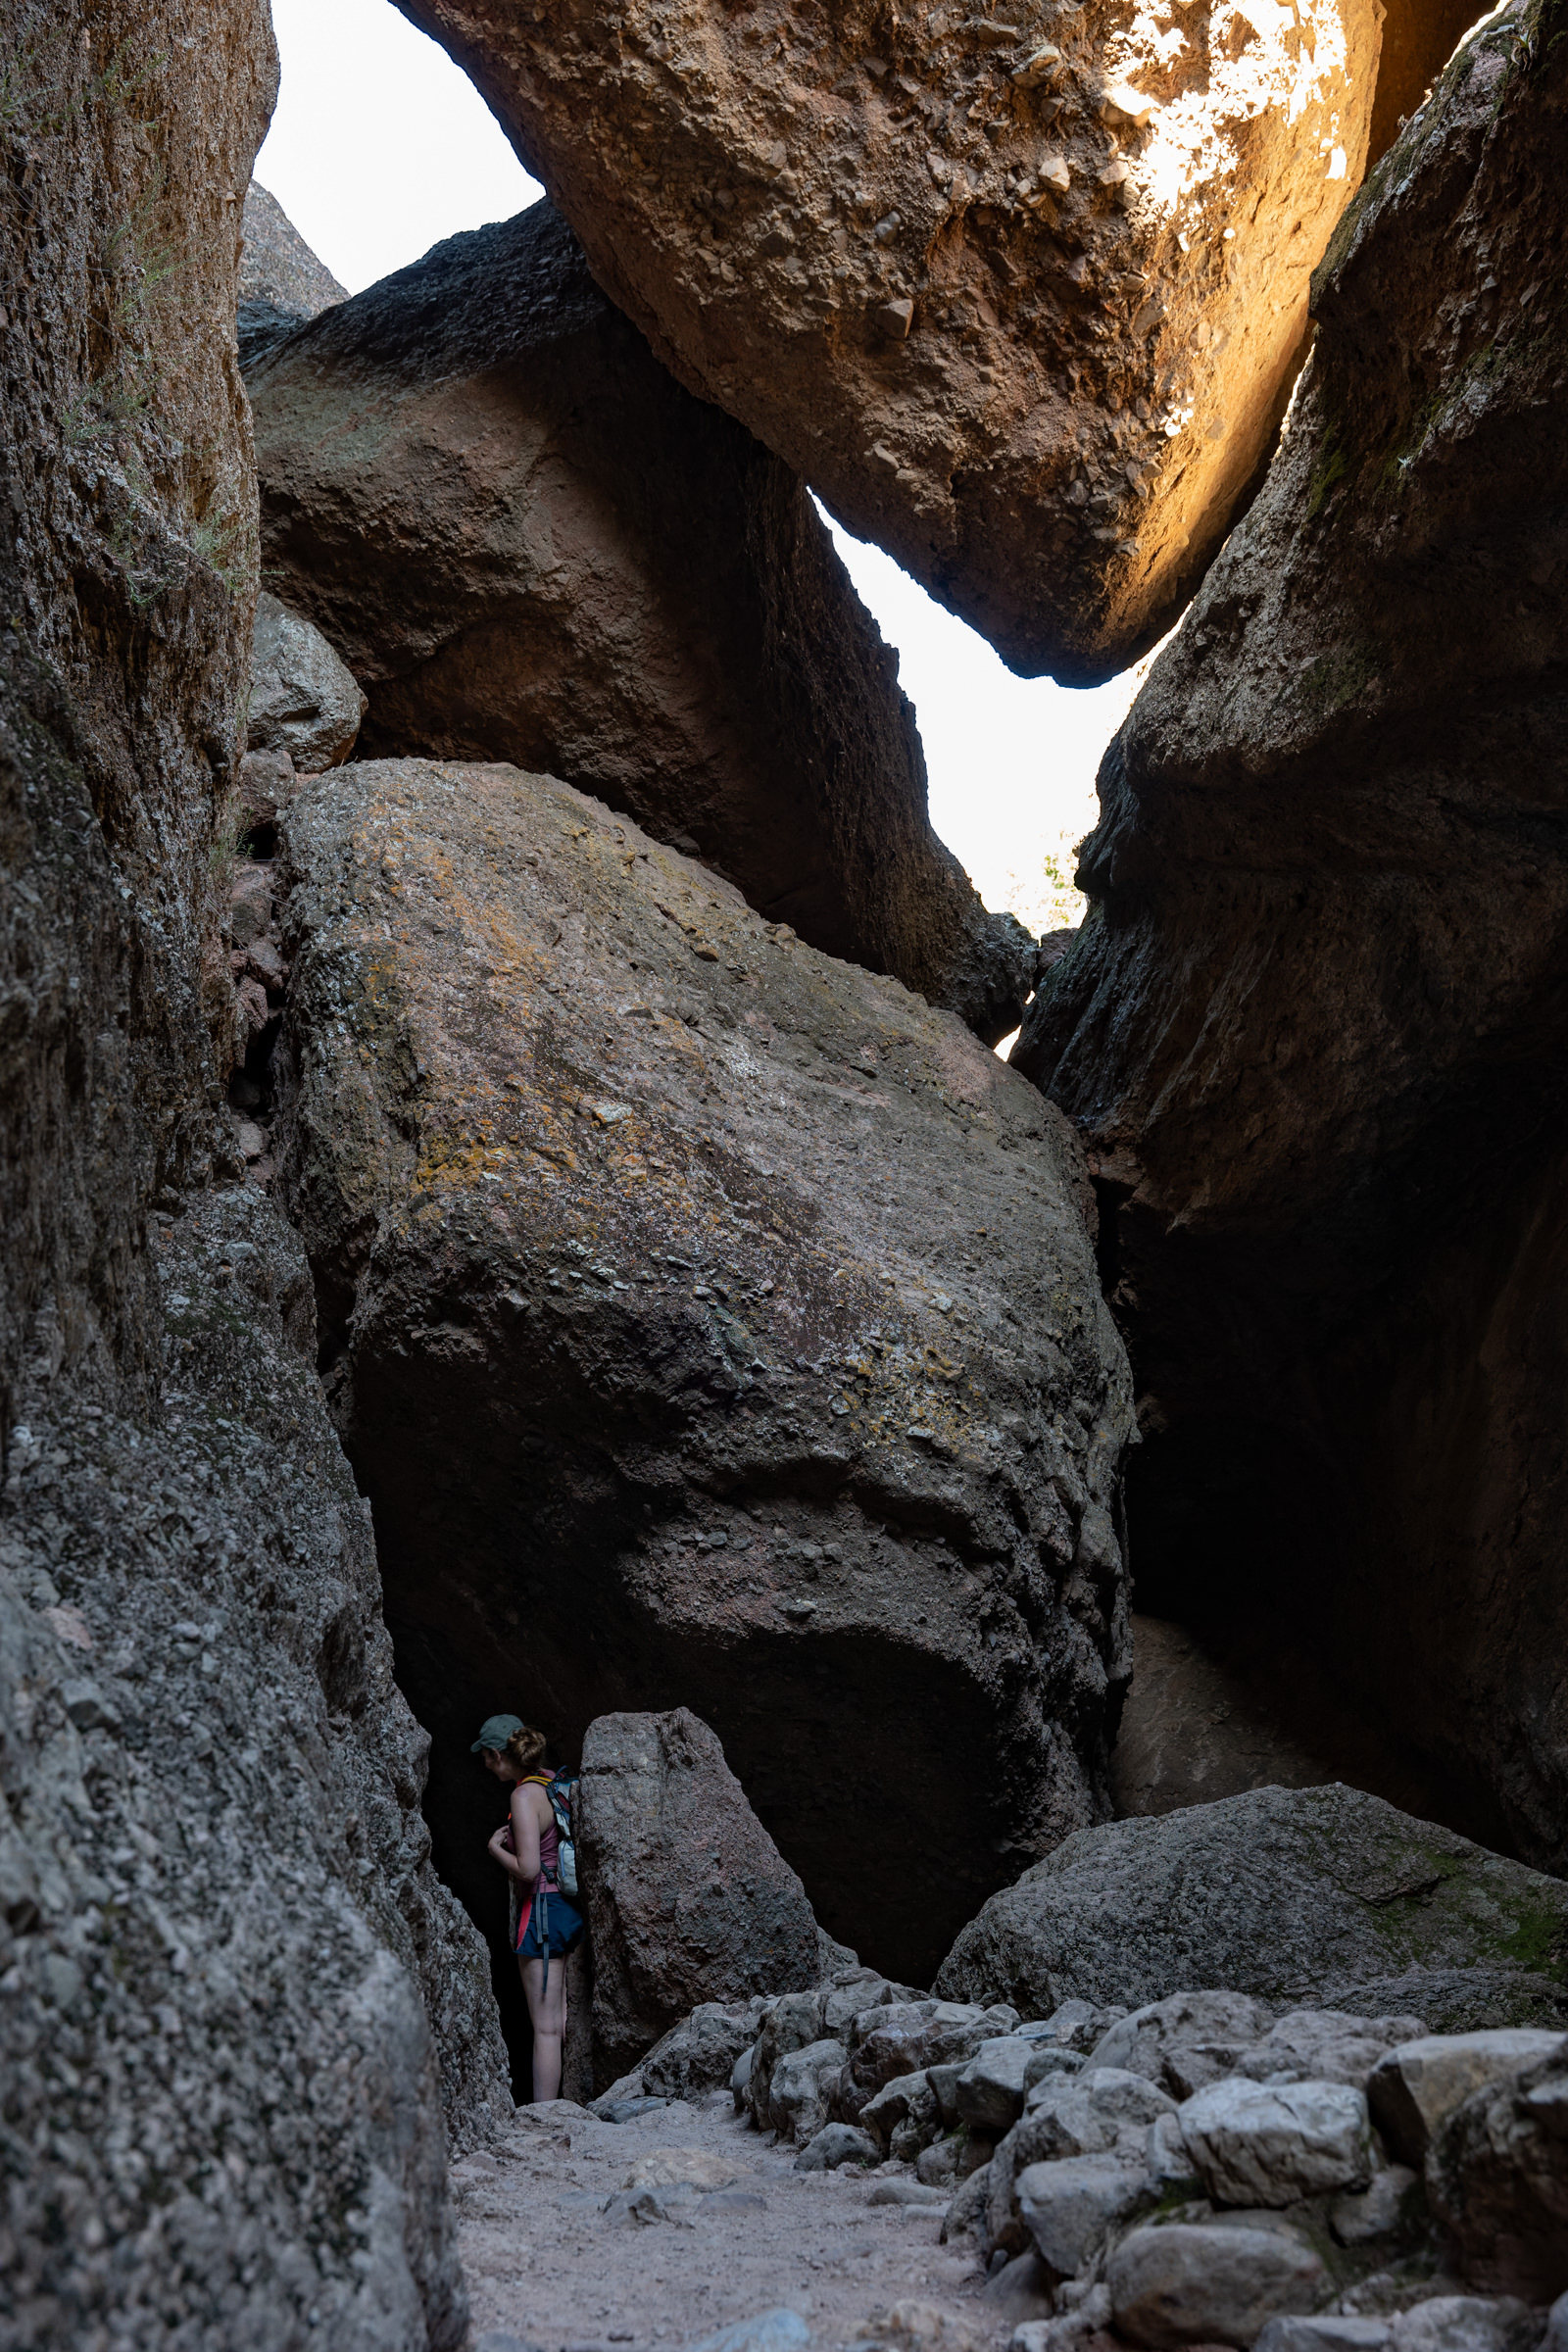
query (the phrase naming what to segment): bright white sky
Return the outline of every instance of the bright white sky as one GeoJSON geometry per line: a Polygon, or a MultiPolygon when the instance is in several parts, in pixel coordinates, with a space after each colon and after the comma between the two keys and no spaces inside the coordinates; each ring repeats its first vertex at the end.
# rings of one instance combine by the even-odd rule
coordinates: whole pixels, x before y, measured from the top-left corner
{"type": "MultiPolygon", "coordinates": [[[[350,291],[355,293],[462,229],[514,215],[541,195],[481,100],[458,68],[386,0],[272,0],[283,75],[278,109],[255,170],[313,249],[350,291]]],[[[840,552],[886,639],[900,650],[902,682],[915,705],[929,767],[931,818],[992,906],[1010,906],[1037,931],[1077,920],[1083,904],[1069,888],[1073,846],[1095,820],[1094,771],[1136,688],[1133,672],[1087,693],[1013,677],[980,636],[937,607],[889,558],[833,527],[840,552]]]]}

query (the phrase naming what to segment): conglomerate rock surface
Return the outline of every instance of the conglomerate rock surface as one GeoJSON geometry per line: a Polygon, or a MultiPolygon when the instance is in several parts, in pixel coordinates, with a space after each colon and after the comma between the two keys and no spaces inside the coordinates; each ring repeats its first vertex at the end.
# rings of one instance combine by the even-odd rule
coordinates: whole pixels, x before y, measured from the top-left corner
{"type": "Polygon", "coordinates": [[[737,417],[808,479],[854,531],[882,545],[1022,670],[1085,684],[1121,668],[1168,629],[1213,555],[1270,441],[1302,340],[1308,279],[1365,159],[1382,12],[1371,0],[1308,0],[1292,11],[1116,0],[966,9],[944,0],[806,10],[641,0],[613,15],[578,3],[541,16],[518,0],[399,0],[468,71],[582,241],[598,279],[688,385],[737,417]]]}
{"type": "Polygon", "coordinates": [[[596,1714],[687,1704],[704,1718],[829,1931],[920,1982],[975,1903],[1022,1861],[1104,1811],[1106,1730],[1126,1669],[1123,1570],[1113,1514],[1130,1412],[1124,1358],[1099,1293],[1073,1144],[1056,1112],[947,1014],[763,923],[727,886],[567,786],[509,767],[358,762],[304,784],[283,819],[291,993],[285,1034],[283,1184],[316,1271],[333,1412],[375,1514],[401,1683],[436,1742],[432,1816],[443,1872],[478,1912],[497,1877],[472,1830],[470,1721],[503,1704],[534,1716],[569,1752],[596,1714]],[[847,1835],[840,1774],[875,1836],[847,1835]]]}
{"type": "Polygon", "coordinates": [[[829,953],[890,972],[994,1040],[1016,1026],[1034,978],[1033,944],[1010,915],[987,913],[956,858],[929,828],[923,752],[896,662],[855,591],[799,478],[728,417],[681,388],[599,290],[560,215],[547,205],[452,240],[292,337],[248,378],[257,425],[267,564],[286,600],[318,623],[368,690],[367,751],[513,761],[565,778],[718,866],[763,913],[829,953]]]}
{"type": "Polygon", "coordinates": [[[420,1802],[428,1744],[394,1684],[368,1518],[326,1416],[315,1368],[312,1284],[299,1241],[256,1189],[236,1183],[157,1223],[150,1250],[166,1317],[163,1413],[151,1420],[86,1404],[57,1372],[59,1333],[45,1329],[19,1395],[0,1513],[0,2095],[7,2190],[0,2342],[65,2351],[93,2341],[270,2347],[320,2338],[362,2352],[461,2345],[466,2311],[446,2198],[447,2129],[459,2148],[493,2137],[512,2114],[505,2060],[478,1936],[432,1870],[420,1802]]]}
{"type": "Polygon", "coordinates": [[[1556,1398],[1568,1326],[1568,1033],[1560,949],[1568,908],[1563,695],[1568,666],[1568,256],[1557,185],[1568,123],[1568,50],[1541,10],[1515,6],[1474,33],[1356,200],[1317,282],[1318,337],[1280,457],[1102,764],[1102,819],[1080,868],[1095,905],[1030,1013],[1015,1060],[1071,1113],[1098,1167],[1111,1296],[1137,1362],[1146,1437],[1132,1486],[1143,1609],[1252,1635],[1253,1655],[1292,1650],[1401,1749],[1404,1802],[1549,1869],[1568,1867],[1568,1689],[1557,1667],[1568,1630],[1556,1502],[1568,1466],[1556,1398]]]}
{"type": "Polygon", "coordinates": [[[77,2352],[82,2345],[284,2347],[313,2339],[398,2352],[461,2343],[466,2319],[445,2204],[441,2064],[458,2142],[491,2132],[501,2054],[471,1930],[431,1875],[418,1808],[425,1746],[391,1680],[368,1530],[311,1370],[311,1286],[298,1245],[258,1198],[221,1182],[242,1166],[221,1095],[237,1048],[236,993],[218,924],[228,882],[257,550],[249,416],[232,344],[241,201],[277,81],[268,10],[249,1],[122,0],[67,12],[18,0],[0,25],[0,2339],[26,2352],[77,2352]]]}

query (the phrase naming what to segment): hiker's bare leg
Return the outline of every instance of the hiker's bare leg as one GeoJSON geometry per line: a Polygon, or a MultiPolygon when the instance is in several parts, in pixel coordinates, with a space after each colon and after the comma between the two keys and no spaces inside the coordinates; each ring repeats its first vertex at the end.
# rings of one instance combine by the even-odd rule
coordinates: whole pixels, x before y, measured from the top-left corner
{"type": "Polygon", "coordinates": [[[559,1954],[551,1959],[548,1988],[543,1985],[544,1959],[534,1957],[518,1963],[533,2029],[532,2082],[534,2102],[556,2099],[560,2095],[564,2023],[564,1970],[559,1954]]]}

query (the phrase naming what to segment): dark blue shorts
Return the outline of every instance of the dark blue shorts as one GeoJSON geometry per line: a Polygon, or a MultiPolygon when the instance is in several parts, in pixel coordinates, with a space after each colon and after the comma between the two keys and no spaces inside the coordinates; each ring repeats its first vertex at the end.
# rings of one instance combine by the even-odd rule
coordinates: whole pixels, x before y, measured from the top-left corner
{"type": "MultiPolygon", "coordinates": [[[[580,1913],[560,1893],[550,1893],[548,1900],[549,1932],[549,1952],[553,1957],[572,1947],[583,1932],[584,1924],[580,1913]]],[[[517,1948],[517,1958],[522,1959],[545,1957],[546,1946],[540,1933],[541,1900],[535,1897],[527,1928],[517,1948]]]]}

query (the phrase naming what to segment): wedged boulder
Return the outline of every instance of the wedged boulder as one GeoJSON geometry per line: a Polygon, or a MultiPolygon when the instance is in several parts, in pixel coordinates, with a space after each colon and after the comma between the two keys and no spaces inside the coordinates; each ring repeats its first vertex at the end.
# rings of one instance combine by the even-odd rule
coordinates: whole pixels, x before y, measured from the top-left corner
{"type": "Polygon", "coordinates": [[[296,771],[318,771],[344,761],[355,746],[368,699],[351,672],[318,628],[266,590],[258,596],[250,663],[250,692],[247,710],[247,749],[250,754],[286,755],[296,771]]]}
{"type": "MultiPolygon", "coordinates": [[[[1004,1999],[1041,2012],[1066,1997],[1164,2002],[1173,1984],[1196,1974],[1263,2002],[1298,2007],[1308,1999],[1358,2013],[1408,2008],[1434,2028],[1558,2024],[1568,1997],[1563,1951],[1568,1886],[1352,1788],[1337,1786],[1311,1790],[1262,1789],[1164,1817],[1123,1821],[1077,1834],[987,1904],[959,1936],[937,1976],[938,1989],[954,1997],[1004,1999]]],[[[1095,2054],[1118,2049],[1137,2030],[1129,2018],[1095,2054]]],[[[1228,2042],[1214,2072],[1229,2072],[1242,2050],[1228,2042]]],[[[1243,2008],[1231,2030],[1255,2040],[1243,2008]]],[[[1188,1996],[1225,2002],[1234,1994],[1188,1996]]]]}
{"type": "MultiPolygon", "coordinates": [[[[685,1707],[662,1714],[610,1714],[591,1722],[584,1740],[574,1818],[593,1956],[593,2064],[597,2089],[614,2081],[699,2004],[739,2002],[816,1973],[817,1926],[803,1886],[756,1817],[711,1730],[685,1707]]],[[[741,2044],[717,2070],[714,2082],[726,2082],[741,2044]]]]}
{"type": "Polygon", "coordinates": [[[279,1073],[286,1190],[317,1273],[326,1375],[351,1459],[373,1507],[403,1687],[436,1739],[430,1814],[443,1870],[477,1909],[498,1878],[473,1831],[472,1718],[505,1704],[536,1717],[569,1754],[593,1718],[626,1705],[688,1705],[705,1720],[828,1928],[918,1982],[991,1886],[1104,1807],[1106,1728],[1124,1674],[1124,1578],[1112,1513],[1131,1413],[1125,1361],[1100,1296],[1071,1140],[1048,1105],[949,1015],[768,928],[722,883],[570,788],[514,768],[358,761],[304,786],[283,817],[291,991],[279,1073]]]}
{"type": "Polygon", "coordinates": [[[845,2045],[833,2038],[824,2038],[782,2056],[770,2073],[767,2118],[782,2138],[804,2146],[816,2137],[829,2120],[832,2090],[843,2071],[846,2057],[845,2045]]]}
{"type": "Polygon", "coordinates": [[[1110,2231],[1154,2202],[1147,2176],[1137,2165],[1108,2154],[1056,2160],[1028,2166],[1016,2179],[1017,2210],[1053,2281],[1078,2278],[1103,2246],[1110,2231]]]}
{"type": "Polygon", "coordinates": [[[1215,551],[1275,425],[1306,322],[1307,279],[1363,167],[1382,19],[1372,0],[1315,0],[1288,22],[1200,0],[1173,31],[1096,0],[1082,10],[976,15],[946,8],[906,12],[694,9],[676,32],[640,0],[613,23],[578,4],[538,23],[520,0],[400,0],[473,76],[584,243],[595,275],[691,389],[728,411],[808,478],[858,535],[877,541],[1022,669],[1085,684],[1122,667],[1168,627],[1215,551]]]}
{"type": "Polygon", "coordinates": [[[678,385],[595,283],[566,224],[544,203],[511,220],[454,238],[302,331],[248,378],[255,416],[266,560],[288,599],[337,645],[370,696],[364,743],[374,754],[510,760],[563,777],[721,869],[759,909],[828,953],[892,973],[994,1041],[1016,1026],[1034,979],[1035,944],[1009,914],[988,914],[955,857],[930,830],[923,751],[893,655],[862,606],[801,481],[742,427],[678,385]]]}
{"type": "Polygon", "coordinates": [[[1101,767],[1102,819],[1079,867],[1092,910],[1032,1010],[1014,1057],[1080,1125],[1099,1174],[1113,1303],[1130,1340],[1151,1436],[1128,1479],[1143,1608],[1215,1632],[1305,1691],[1311,1746],[1334,1772],[1556,1872],[1568,1867],[1568,1598],[1552,1503],[1568,1465],[1554,1371],[1568,1335],[1563,1108],[1568,1031],[1560,980],[1568,861],[1557,813],[1568,797],[1568,743],[1558,717],[1568,644],[1568,383],[1557,291],[1568,281],[1568,221],[1557,196],[1568,91],[1568,49],[1540,41],[1525,6],[1487,18],[1371,175],[1315,278],[1316,340],[1278,457],[1101,767]],[[1381,1762],[1356,1761],[1377,1726],[1381,1762]]]}

